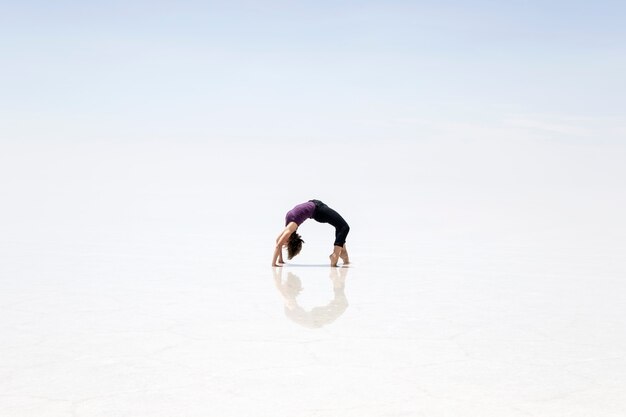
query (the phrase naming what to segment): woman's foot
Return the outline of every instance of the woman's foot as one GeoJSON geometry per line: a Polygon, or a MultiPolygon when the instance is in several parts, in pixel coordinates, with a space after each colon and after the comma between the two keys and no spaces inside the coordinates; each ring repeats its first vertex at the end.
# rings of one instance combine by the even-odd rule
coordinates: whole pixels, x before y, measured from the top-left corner
{"type": "Polygon", "coordinates": [[[350,263],[349,258],[348,252],[347,251],[344,247],[340,253],[339,256],[342,260],[344,265],[348,265],[350,263]]]}
{"type": "Polygon", "coordinates": [[[344,249],[342,246],[336,245],[335,244],[333,251],[333,253],[329,256],[330,260],[331,267],[336,267],[341,254],[344,249]]]}

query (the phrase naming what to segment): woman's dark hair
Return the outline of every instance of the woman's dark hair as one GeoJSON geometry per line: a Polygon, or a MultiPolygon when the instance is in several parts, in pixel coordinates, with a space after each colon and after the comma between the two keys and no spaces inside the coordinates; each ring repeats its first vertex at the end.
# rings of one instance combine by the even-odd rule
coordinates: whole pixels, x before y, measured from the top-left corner
{"type": "Polygon", "coordinates": [[[295,232],[290,235],[289,240],[287,244],[288,259],[291,259],[300,253],[302,246],[304,242],[299,234],[295,232]]]}

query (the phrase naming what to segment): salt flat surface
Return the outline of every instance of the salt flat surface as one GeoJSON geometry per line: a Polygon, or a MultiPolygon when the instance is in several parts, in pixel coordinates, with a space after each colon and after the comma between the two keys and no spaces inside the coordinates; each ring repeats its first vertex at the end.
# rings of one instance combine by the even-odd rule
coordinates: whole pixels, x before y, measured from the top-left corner
{"type": "Polygon", "coordinates": [[[292,176],[263,145],[199,143],[191,144],[5,144],[0,167],[3,204],[0,210],[0,411],[6,417],[337,416],[622,416],[626,414],[626,264],[623,147],[526,145],[483,153],[483,145],[451,147],[399,142],[361,145],[357,154],[339,146],[335,151],[346,156],[338,173],[325,145],[302,145],[298,174],[292,176]],[[333,229],[309,221],[300,228],[306,242],[303,253],[283,268],[269,267],[273,243],[288,208],[311,197],[323,200],[343,214],[352,227],[348,242],[353,263],[348,269],[327,267],[333,229]]]}

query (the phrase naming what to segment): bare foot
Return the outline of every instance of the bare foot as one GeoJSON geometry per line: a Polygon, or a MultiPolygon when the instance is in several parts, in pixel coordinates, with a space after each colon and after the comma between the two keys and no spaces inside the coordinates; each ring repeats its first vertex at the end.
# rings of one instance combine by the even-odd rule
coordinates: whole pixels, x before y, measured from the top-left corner
{"type": "Polygon", "coordinates": [[[349,258],[347,251],[345,248],[344,248],[339,255],[339,256],[342,260],[344,265],[348,265],[350,263],[349,258]]]}
{"type": "Polygon", "coordinates": [[[329,256],[330,260],[330,266],[332,267],[336,267],[338,262],[339,256],[333,253],[329,256]]]}

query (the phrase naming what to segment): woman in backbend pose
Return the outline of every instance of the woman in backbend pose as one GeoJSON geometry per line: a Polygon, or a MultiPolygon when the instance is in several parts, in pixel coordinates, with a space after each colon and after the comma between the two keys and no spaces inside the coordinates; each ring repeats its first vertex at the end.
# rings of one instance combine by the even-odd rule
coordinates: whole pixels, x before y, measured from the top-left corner
{"type": "Polygon", "coordinates": [[[349,264],[349,260],[348,253],[345,247],[345,241],[350,229],[346,221],[335,211],[319,200],[311,200],[296,206],[286,214],[285,222],[286,226],[276,240],[276,245],[272,261],[272,266],[282,266],[280,264],[284,264],[282,253],[283,246],[287,247],[288,255],[288,259],[291,259],[301,251],[303,240],[296,230],[306,219],[311,218],[321,223],[328,223],[335,227],[335,237],[333,253],[329,256],[330,260],[330,266],[336,267],[339,259],[343,259],[344,265],[349,264]]]}

